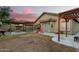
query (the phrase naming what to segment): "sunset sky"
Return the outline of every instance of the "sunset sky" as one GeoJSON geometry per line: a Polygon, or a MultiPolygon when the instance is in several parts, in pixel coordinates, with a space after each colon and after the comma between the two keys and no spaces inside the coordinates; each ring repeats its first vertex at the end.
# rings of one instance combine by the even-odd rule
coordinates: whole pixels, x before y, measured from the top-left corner
{"type": "Polygon", "coordinates": [[[29,21],[27,20],[31,21],[35,21],[40,15],[41,14],[44,12],[58,13],[69,10],[74,8],[78,8],[74,6],[10,6],[13,11],[13,13],[19,13],[16,15],[12,15],[14,19],[15,18],[21,21],[22,20],[24,19],[24,21],[29,21]],[[18,15],[21,14],[23,15],[18,15]]]}
{"type": "Polygon", "coordinates": [[[68,10],[75,8],[78,8],[74,6],[11,6],[11,9],[15,10],[14,11],[14,12],[26,14],[31,14],[32,13],[37,14],[41,14],[43,12],[48,12],[57,13],[68,10]]]}

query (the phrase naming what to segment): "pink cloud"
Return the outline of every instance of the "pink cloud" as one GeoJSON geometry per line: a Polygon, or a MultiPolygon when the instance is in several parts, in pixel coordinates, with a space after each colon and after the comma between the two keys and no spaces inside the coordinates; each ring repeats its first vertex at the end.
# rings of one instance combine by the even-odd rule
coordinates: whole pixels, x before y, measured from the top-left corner
{"type": "Polygon", "coordinates": [[[32,14],[33,12],[34,11],[30,8],[24,8],[23,10],[23,14],[32,14]]]}
{"type": "Polygon", "coordinates": [[[33,14],[33,10],[30,8],[24,8],[22,12],[23,13],[16,13],[16,11],[14,9],[13,12],[12,11],[11,16],[14,20],[12,21],[21,22],[33,22],[37,19],[37,15],[35,14],[33,14]]]}
{"type": "Polygon", "coordinates": [[[14,21],[27,22],[34,22],[37,18],[37,16],[33,14],[27,14],[29,15],[23,14],[13,14],[15,13],[11,14],[11,16],[14,20],[14,21]]]}

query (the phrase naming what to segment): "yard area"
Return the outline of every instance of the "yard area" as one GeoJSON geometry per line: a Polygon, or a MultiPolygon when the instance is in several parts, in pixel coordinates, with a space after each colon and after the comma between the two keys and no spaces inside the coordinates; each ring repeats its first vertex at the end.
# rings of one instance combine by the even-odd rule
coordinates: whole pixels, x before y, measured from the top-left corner
{"type": "Polygon", "coordinates": [[[52,41],[52,37],[47,35],[44,35],[36,33],[25,33],[21,35],[15,35],[1,36],[0,39],[0,51],[1,51],[5,52],[3,51],[8,52],[74,52],[77,50],[71,47],[66,46],[58,43],[56,43],[52,41]]]}

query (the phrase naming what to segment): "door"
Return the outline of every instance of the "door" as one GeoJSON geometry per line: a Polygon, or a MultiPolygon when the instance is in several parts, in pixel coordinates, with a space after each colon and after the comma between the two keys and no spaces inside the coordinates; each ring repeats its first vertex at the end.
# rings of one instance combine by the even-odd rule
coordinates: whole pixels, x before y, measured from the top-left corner
{"type": "Polygon", "coordinates": [[[49,30],[49,23],[45,23],[45,32],[48,32],[49,30]]]}

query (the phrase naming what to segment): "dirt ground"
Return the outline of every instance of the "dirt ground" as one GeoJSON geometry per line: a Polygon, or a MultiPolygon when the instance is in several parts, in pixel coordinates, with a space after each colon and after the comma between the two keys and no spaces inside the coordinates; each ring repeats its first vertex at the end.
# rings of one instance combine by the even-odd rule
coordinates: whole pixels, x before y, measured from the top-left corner
{"type": "Polygon", "coordinates": [[[56,43],[51,41],[51,37],[49,36],[39,34],[35,33],[29,33],[27,34],[21,35],[11,39],[10,37],[10,40],[1,40],[0,43],[0,51],[5,52],[73,52],[76,50],[73,48],[69,47],[59,44],[56,43]]]}

